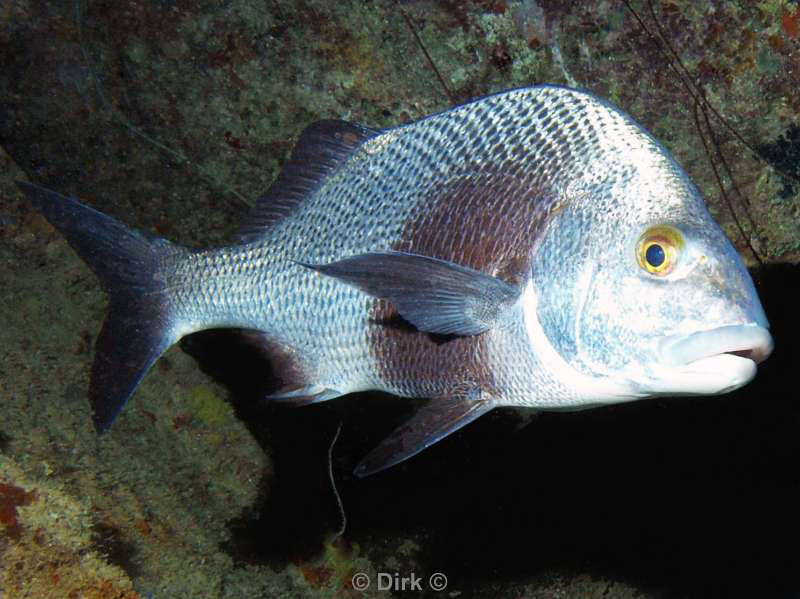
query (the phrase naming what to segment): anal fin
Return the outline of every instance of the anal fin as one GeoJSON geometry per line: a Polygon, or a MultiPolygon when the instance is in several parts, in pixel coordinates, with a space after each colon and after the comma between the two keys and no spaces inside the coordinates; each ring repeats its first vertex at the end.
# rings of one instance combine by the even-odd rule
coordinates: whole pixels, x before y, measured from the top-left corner
{"type": "Polygon", "coordinates": [[[418,410],[414,416],[396,430],[360,461],[354,470],[354,474],[359,477],[364,477],[388,468],[415,455],[450,434],[471,422],[492,409],[496,404],[491,400],[470,399],[471,395],[479,396],[479,391],[464,398],[445,400],[433,400],[418,410]]]}
{"type": "Polygon", "coordinates": [[[290,403],[298,406],[330,400],[341,396],[343,392],[320,385],[309,385],[307,386],[292,388],[283,388],[274,393],[267,396],[267,399],[273,399],[290,403]]]}
{"type": "Polygon", "coordinates": [[[273,338],[267,332],[250,329],[241,329],[238,336],[270,363],[278,380],[275,391],[265,397],[269,400],[279,400],[297,406],[301,406],[328,400],[344,395],[341,391],[313,382],[313,373],[307,372],[307,367],[295,351],[273,338]]]}

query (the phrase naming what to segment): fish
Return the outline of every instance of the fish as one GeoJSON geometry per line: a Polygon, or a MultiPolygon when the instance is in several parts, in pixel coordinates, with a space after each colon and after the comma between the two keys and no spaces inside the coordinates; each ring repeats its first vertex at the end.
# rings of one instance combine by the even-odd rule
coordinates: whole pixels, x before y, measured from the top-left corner
{"type": "Polygon", "coordinates": [[[88,393],[97,432],[106,432],[162,352],[189,333],[212,328],[239,328],[270,357],[280,381],[267,399],[304,405],[370,389],[423,400],[417,412],[359,462],[353,473],[362,478],[409,458],[496,407],[511,406],[530,412],[576,410],[659,396],[691,396],[727,393],[748,383],[774,348],[769,324],[745,264],[708,210],[698,189],[666,149],[627,113],[587,91],[544,84],[500,92],[400,126],[380,130],[335,119],[317,122],[304,130],[278,178],[257,202],[230,246],[188,250],[158,236],[137,231],[75,199],[26,181],[18,184],[30,201],[92,269],[110,298],[108,313],[97,340],[88,393]]]}

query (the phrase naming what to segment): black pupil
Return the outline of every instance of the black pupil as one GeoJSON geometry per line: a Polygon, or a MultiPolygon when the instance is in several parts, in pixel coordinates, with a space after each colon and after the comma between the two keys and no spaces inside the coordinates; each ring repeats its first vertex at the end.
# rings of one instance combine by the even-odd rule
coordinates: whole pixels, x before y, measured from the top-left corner
{"type": "Polygon", "coordinates": [[[647,248],[646,253],[646,259],[648,264],[653,267],[656,268],[660,267],[663,263],[665,259],[665,254],[664,250],[661,245],[657,244],[652,244],[647,248]]]}

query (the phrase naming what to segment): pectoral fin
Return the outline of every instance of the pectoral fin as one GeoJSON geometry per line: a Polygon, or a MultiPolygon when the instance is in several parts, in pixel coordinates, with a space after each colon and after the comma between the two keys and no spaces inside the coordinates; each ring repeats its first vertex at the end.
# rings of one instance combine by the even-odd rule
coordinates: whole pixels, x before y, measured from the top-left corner
{"type": "Polygon", "coordinates": [[[433,400],[417,411],[415,415],[385,439],[356,466],[354,474],[359,477],[364,477],[390,467],[413,456],[489,411],[495,406],[494,402],[487,400],[453,399],[455,400],[433,400]]]}
{"type": "Polygon", "coordinates": [[[396,252],[362,254],[324,265],[303,265],[323,274],[340,279],[375,297],[392,301],[401,316],[421,331],[440,334],[477,335],[489,329],[504,310],[514,302],[518,295],[516,287],[488,274],[450,262],[420,255],[396,252]]]}

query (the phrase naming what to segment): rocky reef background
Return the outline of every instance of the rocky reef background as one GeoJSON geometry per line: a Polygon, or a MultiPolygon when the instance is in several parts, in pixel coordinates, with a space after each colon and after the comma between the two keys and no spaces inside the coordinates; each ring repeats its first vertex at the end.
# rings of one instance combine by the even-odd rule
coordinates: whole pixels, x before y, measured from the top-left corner
{"type": "Polygon", "coordinates": [[[0,4],[0,590],[4,597],[343,597],[404,595],[376,589],[378,573],[421,576],[423,589],[412,596],[487,597],[783,596],[798,589],[800,413],[792,370],[798,362],[796,297],[800,235],[800,8],[794,1],[601,0],[588,3],[545,0],[406,1],[372,0],[80,1],[8,0],[0,4]],[[752,385],[720,398],[651,401],[587,412],[543,415],[520,431],[516,415],[498,410],[398,468],[361,481],[349,474],[358,459],[413,410],[414,402],[368,394],[298,410],[260,402],[269,367],[223,332],[198,333],[172,349],[156,364],[110,433],[98,439],[91,427],[86,395],[93,345],[107,305],[95,279],[58,234],[28,207],[12,182],[28,179],[78,197],[134,226],[191,246],[229,241],[249,205],[269,186],[305,125],[322,118],[340,118],[378,127],[402,123],[495,91],[546,81],[587,88],[626,109],[670,149],[703,191],[711,210],[752,268],[773,329],[777,349],[752,385]],[[342,428],[331,465],[349,518],[344,535],[328,475],[328,449],[340,422],[342,428]],[[437,594],[427,583],[437,571],[447,575],[448,587],[437,594]],[[356,573],[365,573],[374,584],[363,594],[352,587],[356,573]]]}

